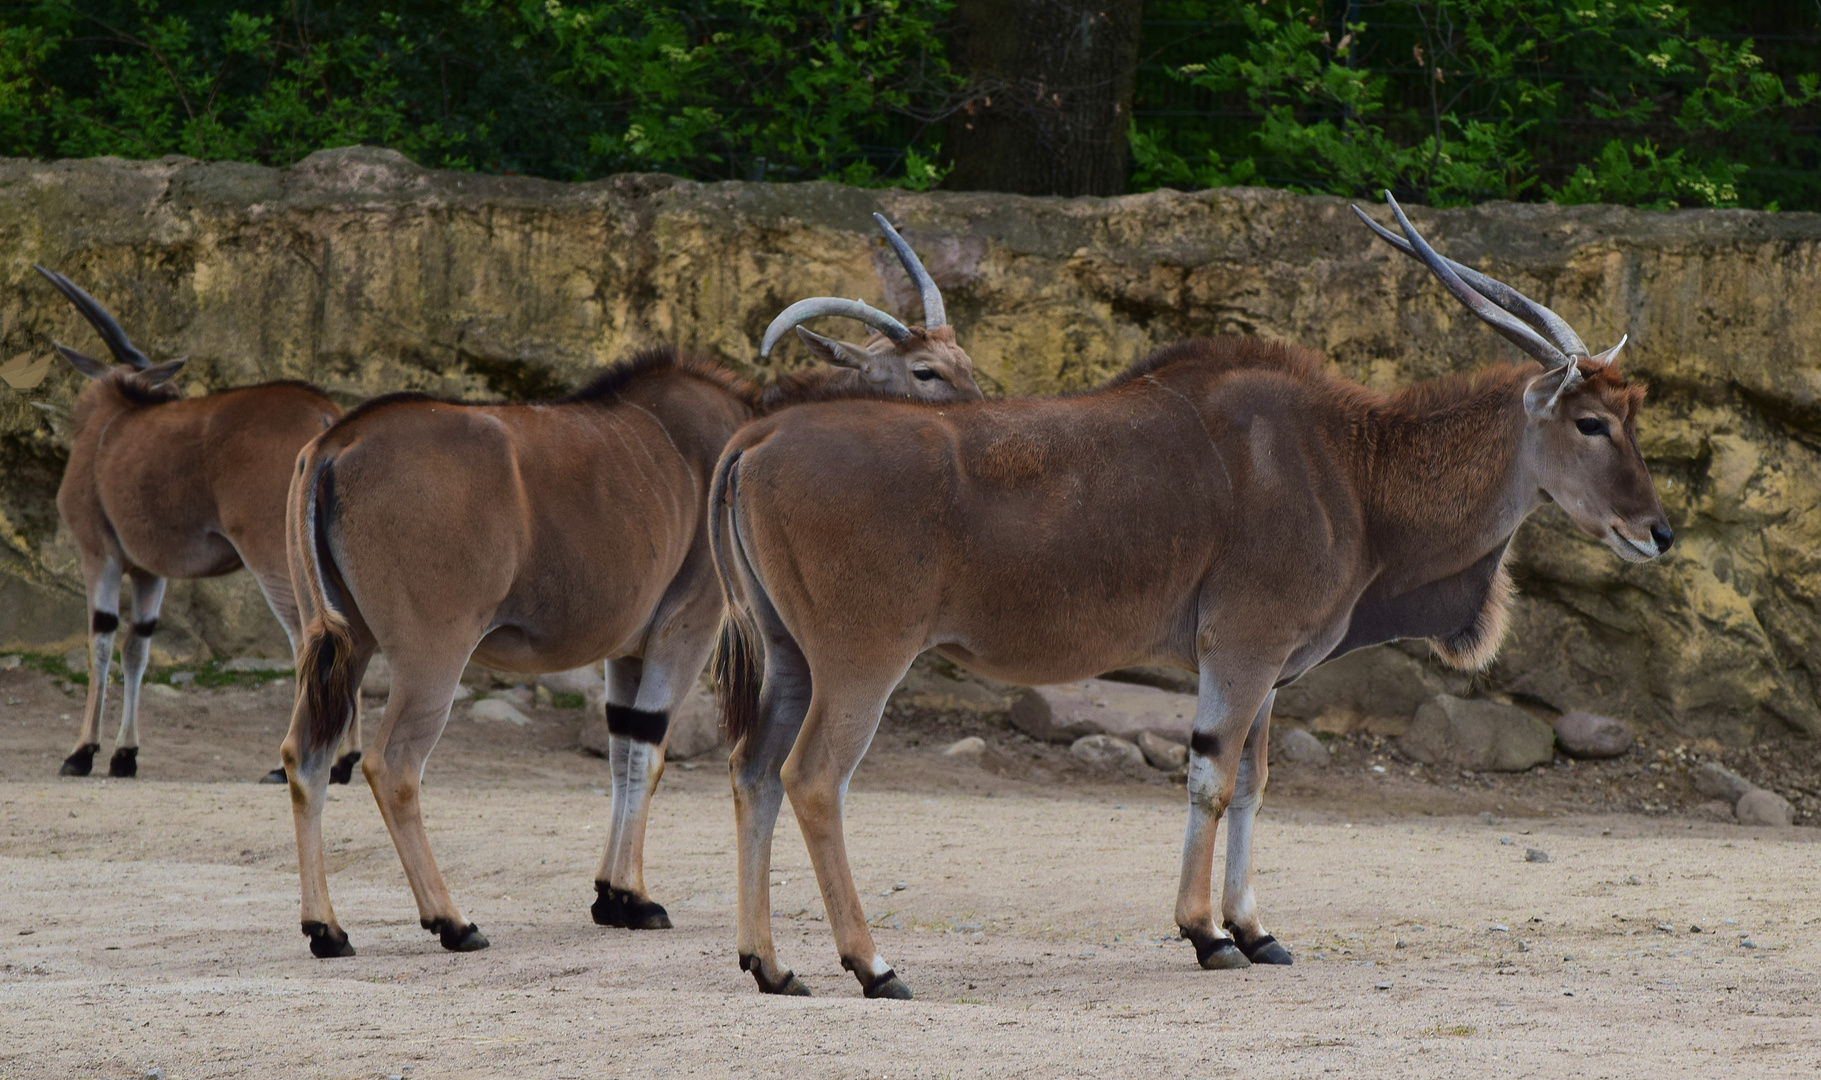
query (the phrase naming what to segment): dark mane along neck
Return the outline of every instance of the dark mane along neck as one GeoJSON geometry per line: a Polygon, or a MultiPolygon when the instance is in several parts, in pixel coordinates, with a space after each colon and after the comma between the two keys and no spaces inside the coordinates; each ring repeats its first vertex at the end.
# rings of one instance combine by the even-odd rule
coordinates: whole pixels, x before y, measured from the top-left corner
{"type": "Polygon", "coordinates": [[[813,368],[784,372],[758,394],[757,407],[761,416],[794,405],[816,402],[878,397],[867,385],[857,370],[819,366],[813,368]]]}
{"type": "Polygon", "coordinates": [[[1104,385],[1111,388],[1170,369],[1189,368],[1198,373],[1221,373],[1228,370],[1255,368],[1270,369],[1307,381],[1330,380],[1323,357],[1317,352],[1287,343],[1259,338],[1224,336],[1188,339],[1165,346],[1135,361],[1104,385]]]}
{"type": "Polygon", "coordinates": [[[1510,538],[1537,500],[1533,481],[1519,474],[1526,422],[1522,390],[1536,371],[1530,365],[1500,366],[1473,376],[1452,376],[1419,384],[1390,395],[1363,396],[1356,402],[1351,438],[1368,539],[1380,572],[1359,603],[1346,641],[1337,652],[1397,638],[1427,637],[1443,659],[1460,668],[1477,669],[1491,661],[1502,639],[1513,589],[1504,564],[1510,538]]]}
{"type": "Polygon", "coordinates": [[[609,401],[620,396],[644,379],[666,373],[681,373],[703,380],[731,393],[755,408],[760,394],[752,384],[714,363],[679,352],[673,347],[665,345],[646,348],[612,365],[574,393],[561,399],[558,403],[572,403],[609,401]]]}

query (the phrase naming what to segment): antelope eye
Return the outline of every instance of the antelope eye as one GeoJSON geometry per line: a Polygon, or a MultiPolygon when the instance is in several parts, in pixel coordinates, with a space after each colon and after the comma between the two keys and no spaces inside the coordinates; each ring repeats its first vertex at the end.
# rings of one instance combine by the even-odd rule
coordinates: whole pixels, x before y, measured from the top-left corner
{"type": "Polygon", "coordinates": [[[1591,437],[1605,436],[1609,434],[1608,424],[1604,420],[1594,417],[1581,417],[1574,422],[1580,434],[1591,437]]]}
{"type": "Polygon", "coordinates": [[[927,381],[940,378],[939,374],[931,368],[927,367],[916,367],[912,369],[912,373],[919,381],[927,381]]]}

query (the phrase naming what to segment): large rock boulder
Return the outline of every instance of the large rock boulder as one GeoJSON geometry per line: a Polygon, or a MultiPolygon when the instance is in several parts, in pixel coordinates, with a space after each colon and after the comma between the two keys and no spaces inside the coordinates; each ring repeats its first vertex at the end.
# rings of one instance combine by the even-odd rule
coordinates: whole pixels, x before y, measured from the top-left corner
{"type": "Polygon", "coordinates": [[[1477,771],[1521,771],[1553,761],[1555,737],[1551,728],[1522,709],[1491,701],[1463,699],[1441,694],[1419,708],[1410,730],[1397,741],[1402,752],[1423,763],[1477,771]]]}
{"type": "Polygon", "coordinates": [[[1324,768],[1330,764],[1331,754],[1321,740],[1307,730],[1291,727],[1272,734],[1270,746],[1270,755],[1273,761],[1324,768]]]}
{"type": "Polygon", "coordinates": [[[915,662],[891,695],[891,703],[917,708],[980,715],[1007,712],[1019,689],[968,672],[934,653],[926,653],[915,662]]]}
{"type": "Polygon", "coordinates": [[[1703,796],[1724,801],[1729,804],[1736,804],[1747,794],[1757,789],[1757,785],[1717,762],[1707,761],[1695,766],[1690,772],[1690,778],[1697,792],[1703,796]]]}
{"type": "Polygon", "coordinates": [[[1758,789],[1745,793],[1735,806],[1735,815],[1741,824],[1778,827],[1792,825],[1794,818],[1793,806],[1780,796],[1767,790],[1758,789]]]}
{"type": "Polygon", "coordinates": [[[1189,742],[1196,709],[1196,698],[1135,684],[1091,678],[1080,682],[1023,689],[1010,708],[1012,723],[1036,740],[1070,745],[1087,734],[1109,734],[1131,742],[1143,730],[1185,745],[1189,742]]]}
{"type": "Polygon", "coordinates": [[[1579,759],[1607,759],[1620,756],[1632,745],[1633,737],[1629,728],[1623,721],[1581,710],[1572,710],[1561,715],[1554,724],[1556,739],[1565,754],[1579,759]]]}
{"type": "Polygon", "coordinates": [[[1320,665],[1278,691],[1273,714],[1303,721],[1331,733],[1362,729],[1385,735],[1401,735],[1408,729],[1418,708],[1439,694],[1463,691],[1467,684],[1465,677],[1444,671],[1438,662],[1422,662],[1396,647],[1382,646],[1355,651],[1320,665]]]}

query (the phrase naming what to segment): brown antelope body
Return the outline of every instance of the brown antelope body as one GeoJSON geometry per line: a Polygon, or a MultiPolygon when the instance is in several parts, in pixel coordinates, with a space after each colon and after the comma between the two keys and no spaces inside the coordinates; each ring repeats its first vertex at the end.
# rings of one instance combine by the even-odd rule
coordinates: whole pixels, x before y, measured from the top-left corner
{"type": "MultiPolygon", "coordinates": [[[[185,399],[170,382],[185,360],[152,365],[105,309],[66,277],[37,268],[67,297],[107,343],[116,363],[111,365],[58,344],[58,352],[91,381],[76,398],[73,447],[58,494],[58,508],[80,551],[90,615],[90,677],[83,720],[75,748],[62,764],[63,775],[88,776],[98,746],[124,577],[133,593],[133,619],[121,651],[124,670],[122,719],[108,773],[119,778],[137,773],[139,694],[167,580],[214,577],[247,567],[294,646],[299,626],[284,543],[285,496],[298,451],[342,413],[322,392],[301,383],[279,382],[185,399]]],[[[358,725],[354,726],[349,753],[335,765],[336,779],[345,783],[358,756],[358,725]]]]}
{"type": "Polygon", "coordinates": [[[716,559],[739,602],[721,668],[738,826],[738,956],[765,992],[807,992],[775,955],[769,925],[768,871],[774,819],[787,792],[813,861],[839,955],[870,997],[910,996],[873,944],[845,854],[841,811],[848,778],[873,737],[887,696],[920,651],[932,648],[973,671],[1011,682],[1045,685],[1135,664],[1165,663],[1200,672],[1188,777],[1189,810],[1175,920],[1207,969],[1292,961],[1261,924],[1249,873],[1253,820],[1265,785],[1269,718],[1275,690],[1326,658],[1393,638],[1429,638],[1444,658],[1468,668],[1488,662],[1499,644],[1510,587],[1503,564],[1511,537],[1529,512],[1550,498],[1628,561],[1658,556],[1673,538],[1633,437],[1642,388],[1625,386],[1607,353],[1592,357],[1558,318],[1498,283],[1436,257],[1398,212],[1408,243],[1466,303],[1542,361],[1427,382],[1386,396],[1328,373],[1315,353],[1253,339],[1196,339],[1160,350],[1095,392],[1059,398],[932,406],[867,401],[798,408],[748,425],[728,446],[713,487],[716,559]],[[1224,813],[1230,822],[1221,920],[1214,919],[1210,884],[1217,824],[1224,813]],[[763,680],[754,668],[753,637],[763,637],[763,680]]]}
{"type": "MultiPolygon", "coordinates": [[[[472,405],[399,394],[358,407],[310,446],[298,464],[288,525],[293,570],[305,620],[296,711],[282,751],[289,777],[299,852],[303,929],[319,958],[354,953],[329,904],[320,828],[327,754],[341,735],[368,659],[377,647],[392,664],[392,693],[362,765],[414,891],[422,922],[452,951],[483,949],[488,941],[457,909],[433,860],[418,808],[424,762],[445,727],[459,677],[468,660],[516,672],[548,672],[605,660],[613,811],[591,910],[596,923],[640,929],[669,927],[665,909],[649,899],[642,876],[642,846],[651,795],[661,775],[670,712],[698,679],[721,629],[724,601],[709,552],[705,497],[716,461],[730,436],[756,414],[794,401],[871,394],[929,400],[978,399],[970,362],[940,321],[932,328],[914,331],[862,303],[821,298],[791,306],[796,319],[835,313],[859,318],[881,331],[863,348],[801,332],[813,352],[844,368],[784,377],[763,395],[716,367],[659,349],[617,365],[569,400],[534,405],[472,405]]],[[[884,226],[915,281],[929,278],[889,226],[884,226]]]]}

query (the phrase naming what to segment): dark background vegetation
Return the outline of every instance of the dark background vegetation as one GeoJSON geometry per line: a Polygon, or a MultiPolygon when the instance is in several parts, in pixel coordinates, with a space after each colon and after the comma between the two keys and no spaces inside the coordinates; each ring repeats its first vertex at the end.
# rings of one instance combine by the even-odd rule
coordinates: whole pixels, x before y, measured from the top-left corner
{"type": "Polygon", "coordinates": [[[1498,199],[1821,210],[1821,0],[610,0],[588,3],[530,0],[12,0],[0,9],[0,154],[32,157],[185,155],[283,165],[324,147],[361,143],[390,146],[427,165],[580,180],[628,170],[661,170],[704,179],[802,179],[1073,194],[1250,183],[1361,196],[1385,187],[1433,204],[1498,199]]]}

